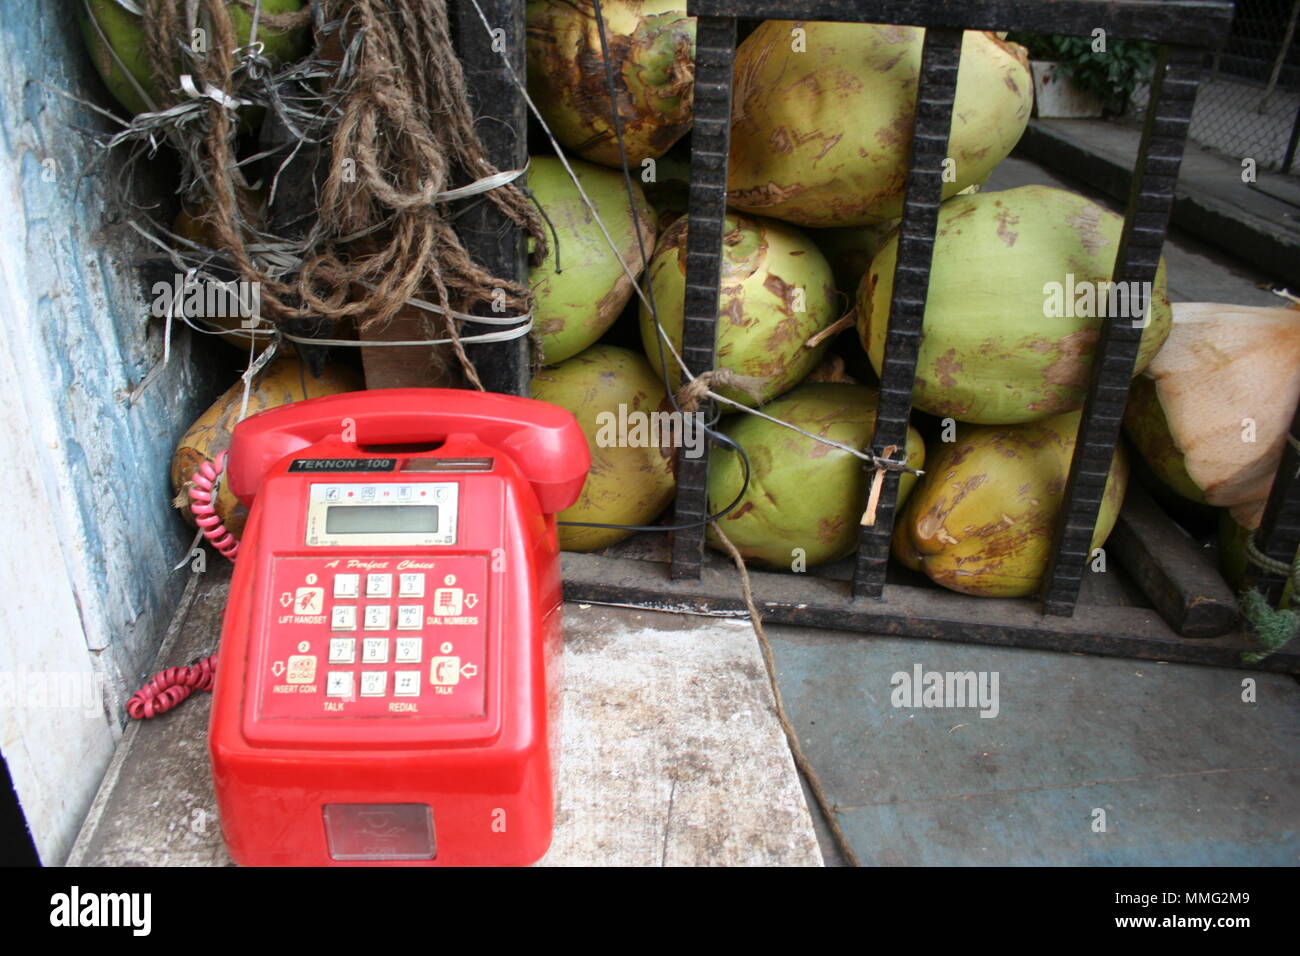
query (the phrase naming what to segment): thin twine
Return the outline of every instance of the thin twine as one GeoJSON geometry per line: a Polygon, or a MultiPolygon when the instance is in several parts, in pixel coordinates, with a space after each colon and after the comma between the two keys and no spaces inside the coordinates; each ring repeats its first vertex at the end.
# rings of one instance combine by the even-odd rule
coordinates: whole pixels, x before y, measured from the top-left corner
{"type": "Polygon", "coordinates": [[[797,733],[786,710],[778,682],[771,645],[763,627],[761,614],[754,599],[749,574],[742,555],[715,520],[711,526],[730,555],[740,577],[742,592],[753,629],[758,641],[773,694],[776,714],[797,768],[803,775],[844,859],[854,868],[861,865],[838,820],[838,809],[826,793],[815,770],[804,753],[797,733]]]}

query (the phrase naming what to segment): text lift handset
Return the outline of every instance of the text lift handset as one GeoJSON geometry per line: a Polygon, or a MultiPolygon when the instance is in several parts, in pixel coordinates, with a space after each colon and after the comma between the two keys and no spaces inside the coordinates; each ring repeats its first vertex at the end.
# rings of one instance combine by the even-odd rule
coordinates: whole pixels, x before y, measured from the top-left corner
{"type": "Polygon", "coordinates": [[[537,860],[549,845],[553,819],[553,741],[561,635],[561,585],[554,515],[577,500],[591,461],[584,435],[571,414],[553,405],[505,395],[442,389],[392,389],[333,395],[285,406],[244,419],[234,430],[226,471],[232,492],[250,508],[223,624],[209,743],[223,834],[234,861],[249,864],[525,864],[537,860]]]}

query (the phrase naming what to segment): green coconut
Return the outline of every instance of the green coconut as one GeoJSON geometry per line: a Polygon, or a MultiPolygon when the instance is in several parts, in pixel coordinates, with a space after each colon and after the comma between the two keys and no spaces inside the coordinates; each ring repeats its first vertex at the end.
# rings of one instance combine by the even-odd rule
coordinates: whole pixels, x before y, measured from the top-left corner
{"type": "MultiPolygon", "coordinates": [[[[923,36],[921,28],[851,23],[768,21],[759,26],[740,46],[735,58],[731,145],[728,183],[730,205],[743,211],[776,217],[805,226],[861,225],[900,217],[913,127],[923,36]]],[[[943,188],[945,199],[982,180],[1012,149],[1026,128],[1032,105],[1032,80],[1023,48],[988,33],[968,31],[964,35],[943,188]]]]}
{"type": "MultiPolygon", "coordinates": [[[[601,7],[616,86],[624,147],[635,172],[647,158],[661,157],[691,128],[694,74],[695,18],[687,16],[685,0],[603,0],[601,7]]],[[[562,145],[587,160],[615,167],[621,167],[598,28],[592,0],[532,0],[526,5],[528,88],[548,126],[562,145]]]]}
{"type": "MultiPolygon", "coordinates": [[[[751,378],[754,394],[738,387],[722,386],[714,389],[730,399],[750,405],[772,399],[798,384],[818,363],[830,340],[807,347],[808,338],[830,326],[841,312],[830,265],[805,233],[779,221],[728,214],[723,239],[723,257],[717,338],[717,366],[751,378]]],[[[676,220],[662,238],[647,273],[661,325],[680,353],[685,295],[686,247],[689,216],[676,220]]],[[[640,308],[641,334],[645,352],[656,372],[662,372],[659,338],[653,318],[644,300],[640,308]]],[[[680,370],[666,346],[662,353],[669,366],[674,389],[680,382],[680,370]]]]}
{"type": "MultiPolygon", "coordinates": [[[[1081,408],[1105,312],[1123,314],[1128,295],[1117,295],[1113,306],[1107,291],[1123,226],[1122,218],[1075,194],[1041,185],[955,197],[941,205],[913,396],[915,406],[934,415],[979,424],[1012,424],[1039,420],[1081,408]]],[[[879,251],[858,290],[858,325],[862,343],[878,373],[882,369],[898,244],[895,234],[879,251]]],[[[1134,373],[1144,370],[1169,335],[1171,318],[1163,259],[1154,280],[1134,373]]]]}
{"type": "Polygon", "coordinates": [[[857,290],[862,277],[869,268],[873,259],[898,225],[897,219],[868,225],[818,229],[810,232],[810,236],[825,256],[832,269],[837,289],[851,300],[855,299],[857,290]]]}
{"type": "MultiPolygon", "coordinates": [[[[930,447],[926,472],[895,524],[892,553],[906,566],[923,573],[942,586],[965,594],[987,597],[1024,597],[1039,591],[1048,564],[1055,525],[1063,499],[1081,413],[1071,412],[1038,422],[1007,426],[958,426],[954,441],[930,447]]],[[[1102,546],[1115,524],[1127,485],[1129,470],[1124,451],[1118,446],[1109,472],[1090,548],[1102,546]]]]}
{"type": "MultiPolygon", "coordinates": [[[[115,0],[88,0],[76,3],[82,33],[96,68],[108,89],[119,103],[133,115],[159,108],[160,95],[152,73],[142,18],[129,12],[115,0]]],[[[264,44],[263,55],[274,65],[292,61],[305,53],[310,33],[303,27],[288,31],[279,31],[269,28],[264,19],[259,25],[257,39],[264,44]]],[[[247,44],[251,28],[251,14],[234,0],[226,5],[240,45],[247,44]]],[[[261,8],[264,16],[297,12],[305,5],[305,0],[262,0],[261,8]]]]}
{"type": "MultiPolygon", "coordinates": [[[[791,569],[837,560],[855,552],[871,479],[860,458],[753,415],[742,414],[729,419],[722,430],[744,448],[750,459],[750,485],[738,506],[717,522],[745,559],[775,569],[791,569]]],[[[802,384],[764,408],[767,414],[819,436],[858,449],[866,449],[874,432],[878,392],[863,386],[834,383],[802,384]]],[[[708,491],[709,513],[718,513],[736,499],[743,485],[743,465],[737,452],[719,449],[711,458],[708,491]]],[[[906,453],[907,464],[920,470],[926,454],[920,434],[909,426],[906,453]]],[[[906,472],[899,479],[899,501],[906,501],[917,479],[906,472]]],[[[722,547],[712,527],[707,538],[714,547],[722,547]]]]}
{"type": "Polygon", "coordinates": [[[1191,501],[1201,504],[1207,504],[1203,490],[1193,481],[1186,468],[1185,457],[1170,433],[1168,422],[1158,397],[1155,380],[1144,374],[1136,377],[1131,384],[1128,403],[1125,411],[1124,430],[1153,474],[1164,486],[1191,501]]]}
{"type": "MultiPolygon", "coordinates": [[[[591,455],[591,471],[576,503],[558,515],[556,520],[625,525],[646,525],[654,521],[671,502],[675,488],[673,468],[674,448],[646,444],[631,431],[620,437],[616,423],[671,410],[663,385],[645,360],[633,351],[607,345],[596,345],[554,367],[541,370],[532,380],[532,397],[561,406],[573,414],[586,435],[591,455]]],[[[561,548],[573,551],[593,551],[613,544],[634,532],[617,529],[563,526],[558,530],[561,548]]]]}
{"type": "Polygon", "coordinates": [[[576,355],[596,341],[619,316],[635,288],[623,265],[636,277],[644,270],[636,230],[639,222],[642,243],[648,256],[655,243],[654,214],[638,183],[631,184],[636,203],[636,219],[629,208],[626,183],[620,173],[589,163],[570,161],[575,173],[620,252],[616,256],[560,160],[549,157],[536,157],[531,160],[528,184],[555,231],[544,261],[530,270],[536,326],[547,364],[557,363],[576,355]]]}

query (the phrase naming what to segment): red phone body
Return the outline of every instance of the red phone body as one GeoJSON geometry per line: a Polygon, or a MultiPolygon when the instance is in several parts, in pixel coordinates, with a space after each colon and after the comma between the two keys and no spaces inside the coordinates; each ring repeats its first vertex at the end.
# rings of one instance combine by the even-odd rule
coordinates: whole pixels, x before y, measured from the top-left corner
{"type": "Polygon", "coordinates": [[[590,464],[586,440],[571,414],[553,405],[510,396],[443,389],[396,389],[333,395],[250,416],[234,429],[228,471],[232,491],[251,507],[225,610],[210,732],[210,750],[222,831],[232,859],[246,865],[523,865],[539,860],[550,844],[554,807],[554,758],[561,645],[561,585],[554,515],[577,499],[590,464]]]}

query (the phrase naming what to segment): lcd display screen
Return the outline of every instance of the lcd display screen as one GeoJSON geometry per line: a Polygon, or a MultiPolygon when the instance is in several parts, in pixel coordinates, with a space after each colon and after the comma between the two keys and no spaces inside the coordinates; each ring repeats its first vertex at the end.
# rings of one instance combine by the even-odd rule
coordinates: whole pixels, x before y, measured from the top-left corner
{"type": "Polygon", "coordinates": [[[347,505],[327,507],[326,512],[326,534],[340,534],[437,533],[439,525],[439,507],[435,505],[347,505]]]}

